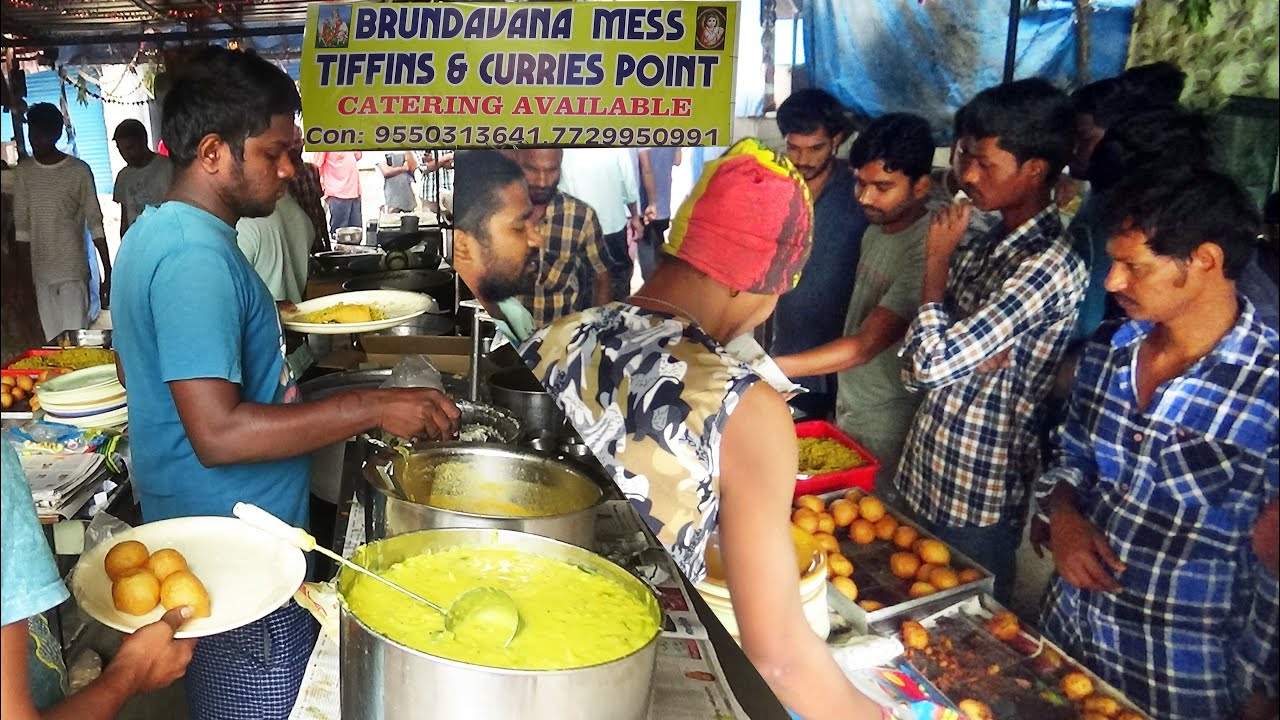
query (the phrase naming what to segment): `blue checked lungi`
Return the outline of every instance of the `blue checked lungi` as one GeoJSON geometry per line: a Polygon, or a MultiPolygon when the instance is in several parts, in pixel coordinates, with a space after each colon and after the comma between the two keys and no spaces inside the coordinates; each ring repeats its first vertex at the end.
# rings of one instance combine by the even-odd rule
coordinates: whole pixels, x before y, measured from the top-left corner
{"type": "Polygon", "coordinates": [[[309,612],[291,601],[262,619],[241,628],[202,638],[197,641],[185,681],[191,720],[284,720],[289,716],[296,699],[307,664],[318,634],[318,624],[309,612]]]}

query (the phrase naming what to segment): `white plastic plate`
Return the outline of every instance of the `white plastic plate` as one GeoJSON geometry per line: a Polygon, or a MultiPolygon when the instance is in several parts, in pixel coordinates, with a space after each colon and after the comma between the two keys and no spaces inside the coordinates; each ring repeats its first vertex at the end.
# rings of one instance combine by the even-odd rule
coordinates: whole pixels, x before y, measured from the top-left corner
{"type": "Polygon", "coordinates": [[[281,317],[285,329],[300,333],[326,335],[365,333],[394,327],[436,308],[436,303],[429,295],[401,290],[365,290],[335,294],[298,303],[297,310],[281,317]],[[387,314],[387,319],[361,323],[314,323],[300,322],[290,319],[334,306],[340,303],[369,305],[387,314]]]}
{"type": "Polygon", "coordinates": [[[174,548],[184,555],[191,571],[201,580],[211,599],[211,617],[188,620],[175,635],[180,638],[206,636],[238,628],[262,618],[285,604],[300,587],[305,577],[306,563],[302,551],[236,518],[199,516],[166,520],[145,524],[116,535],[83,554],[73,571],[70,588],[80,606],[91,616],[109,627],[128,633],[160,619],[165,610],[159,605],[146,615],[130,615],[115,609],[111,593],[112,584],[105,571],[104,562],[107,552],[118,543],[128,540],[141,541],[152,553],[164,548],[174,548]]]}

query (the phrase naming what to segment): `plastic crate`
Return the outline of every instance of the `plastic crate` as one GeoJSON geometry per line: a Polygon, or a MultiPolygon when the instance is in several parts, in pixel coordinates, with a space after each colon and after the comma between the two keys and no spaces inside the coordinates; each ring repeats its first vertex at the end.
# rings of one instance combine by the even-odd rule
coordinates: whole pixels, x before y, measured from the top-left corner
{"type": "Polygon", "coordinates": [[[817,495],[838,490],[858,488],[871,493],[874,488],[874,478],[880,467],[880,463],[877,458],[833,424],[823,420],[802,421],[795,425],[797,438],[815,438],[832,439],[855,451],[867,461],[865,465],[845,470],[815,475],[805,479],[797,479],[794,497],[809,494],[817,495]]]}
{"type": "Polygon", "coordinates": [[[61,374],[66,369],[56,368],[41,368],[29,370],[15,369],[9,369],[11,365],[19,361],[30,357],[51,355],[61,350],[57,349],[34,349],[27,351],[10,361],[0,370],[0,374],[7,376],[19,376],[38,377],[42,372],[50,371],[50,374],[61,374]]]}

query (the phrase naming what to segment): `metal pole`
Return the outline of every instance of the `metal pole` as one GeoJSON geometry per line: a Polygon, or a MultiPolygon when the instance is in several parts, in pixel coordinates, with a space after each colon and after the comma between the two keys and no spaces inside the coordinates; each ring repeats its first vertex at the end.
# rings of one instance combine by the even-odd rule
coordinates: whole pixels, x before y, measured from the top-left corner
{"type": "Polygon", "coordinates": [[[1009,20],[1003,77],[1003,82],[1011,82],[1014,78],[1018,31],[1018,27],[1021,16],[1021,0],[1010,0],[1009,20]]]}

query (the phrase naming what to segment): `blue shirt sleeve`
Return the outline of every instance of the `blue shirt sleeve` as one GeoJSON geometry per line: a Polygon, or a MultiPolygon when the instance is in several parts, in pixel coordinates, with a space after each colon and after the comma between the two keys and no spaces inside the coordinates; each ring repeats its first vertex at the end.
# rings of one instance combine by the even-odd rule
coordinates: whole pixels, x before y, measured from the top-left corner
{"type": "Polygon", "coordinates": [[[181,260],[168,258],[159,262],[150,287],[150,304],[153,315],[161,378],[165,382],[209,378],[223,379],[242,385],[242,334],[244,307],[227,256],[200,247],[184,254],[181,260]]]}
{"type": "Polygon", "coordinates": [[[67,599],[69,593],[59,577],[52,553],[35,513],[31,492],[17,454],[8,441],[0,439],[0,452],[3,456],[0,503],[3,521],[0,527],[0,587],[0,625],[10,625],[55,607],[67,599]]]}

